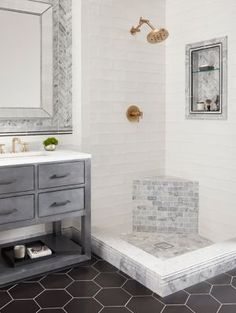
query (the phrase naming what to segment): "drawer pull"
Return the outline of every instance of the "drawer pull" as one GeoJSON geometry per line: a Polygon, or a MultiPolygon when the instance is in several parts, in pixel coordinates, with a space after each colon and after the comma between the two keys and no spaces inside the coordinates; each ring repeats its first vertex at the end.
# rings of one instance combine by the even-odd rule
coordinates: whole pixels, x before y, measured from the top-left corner
{"type": "Polygon", "coordinates": [[[67,174],[61,175],[57,175],[55,174],[50,177],[50,179],[53,179],[51,180],[56,179],[62,179],[67,177],[71,174],[68,173],[67,174]]]}
{"type": "Polygon", "coordinates": [[[54,207],[52,208],[59,207],[66,206],[66,205],[71,203],[71,201],[67,200],[68,201],[60,202],[55,202],[49,207],[54,207]]]}
{"type": "Polygon", "coordinates": [[[4,181],[0,181],[0,186],[9,185],[14,184],[12,183],[16,183],[17,180],[15,179],[16,180],[4,181]]]}
{"type": "Polygon", "coordinates": [[[2,212],[0,212],[0,216],[8,216],[13,214],[17,212],[18,210],[17,209],[13,209],[13,210],[2,212]]]}

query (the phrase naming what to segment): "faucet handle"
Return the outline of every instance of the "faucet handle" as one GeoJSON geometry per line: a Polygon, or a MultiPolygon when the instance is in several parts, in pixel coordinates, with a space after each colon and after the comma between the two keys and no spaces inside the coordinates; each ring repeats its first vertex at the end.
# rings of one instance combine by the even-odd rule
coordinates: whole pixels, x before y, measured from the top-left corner
{"type": "Polygon", "coordinates": [[[0,144],[0,154],[4,154],[5,152],[5,144],[0,144]]]}
{"type": "Polygon", "coordinates": [[[24,152],[28,152],[29,150],[29,144],[25,142],[22,142],[22,150],[20,151],[24,152]]]}

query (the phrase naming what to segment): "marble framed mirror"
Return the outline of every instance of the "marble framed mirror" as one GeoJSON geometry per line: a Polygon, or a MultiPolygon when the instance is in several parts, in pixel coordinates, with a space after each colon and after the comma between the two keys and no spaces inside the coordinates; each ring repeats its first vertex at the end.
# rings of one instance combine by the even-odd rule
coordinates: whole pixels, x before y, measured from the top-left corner
{"type": "Polygon", "coordinates": [[[5,136],[13,134],[23,135],[51,134],[56,133],[72,133],[72,51],[72,19],[71,0],[64,1],[62,0],[35,1],[31,0],[1,0],[0,7],[0,41],[1,45],[0,56],[0,136],[5,136]]]}

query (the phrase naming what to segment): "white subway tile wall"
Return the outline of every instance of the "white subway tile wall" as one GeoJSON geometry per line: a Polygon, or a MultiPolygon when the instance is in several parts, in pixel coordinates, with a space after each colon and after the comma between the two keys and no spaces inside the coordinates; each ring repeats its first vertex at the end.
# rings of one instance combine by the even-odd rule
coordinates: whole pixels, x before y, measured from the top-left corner
{"type": "Polygon", "coordinates": [[[111,226],[128,222],[131,226],[132,208],[132,184],[134,179],[152,175],[162,175],[164,171],[165,121],[165,44],[151,45],[146,42],[146,36],[149,30],[144,26],[141,33],[133,38],[129,32],[132,25],[137,23],[141,15],[150,19],[153,23],[161,26],[165,24],[164,0],[149,0],[148,6],[145,1],[123,0],[85,0],[82,6],[82,74],[83,78],[82,95],[82,136],[83,150],[92,153],[92,210],[93,224],[111,226]],[[130,104],[139,105],[144,114],[144,118],[139,124],[131,123],[126,119],[126,110],[130,104]]]}
{"type": "Polygon", "coordinates": [[[232,0],[225,1],[217,0],[202,0],[194,1],[182,0],[176,1],[166,0],[166,25],[171,35],[166,42],[166,155],[166,175],[170,175],[198,181],[200,186],[200,203],[199,230],[201,235],[215,241],[221,241],[235,236],[236,206],[236,114],[236,43],[235,28],[236,2],[232,0]],[[185,119],[185,45],[191,43],[228,35],[228,121],[190,121],[185,119]]]}

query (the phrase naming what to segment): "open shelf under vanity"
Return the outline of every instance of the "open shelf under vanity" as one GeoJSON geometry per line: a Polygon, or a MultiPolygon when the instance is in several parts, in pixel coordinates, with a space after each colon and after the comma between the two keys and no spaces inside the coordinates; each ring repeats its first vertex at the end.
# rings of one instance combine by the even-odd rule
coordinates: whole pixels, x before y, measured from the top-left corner
{"type": "Polygon", "coordinates": [[[29,239],[21,241],[10,243],[0,246],[0,250],[1,249],[7,246],[12,245],[25,244],[34,241],[40,240],[53,250],[55,254],[50,258],[43,260],[38,259],[35,263],[14,267],[10,266],[2,254],[0,256],[0,274],[1,286],[2,286],[25,279],[51,272],[83,262],[90,259],[90,257],[82,253],[82,248],[79,244],[68,238],[62,235],[56,235],[52,234],[50,235],[36,237],[29,239]]]}

